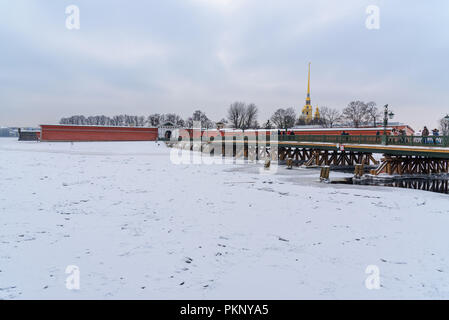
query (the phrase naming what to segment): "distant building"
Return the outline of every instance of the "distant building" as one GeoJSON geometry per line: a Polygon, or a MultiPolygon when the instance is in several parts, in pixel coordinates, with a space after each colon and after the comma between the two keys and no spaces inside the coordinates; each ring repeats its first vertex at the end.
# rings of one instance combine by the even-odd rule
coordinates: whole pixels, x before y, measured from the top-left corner
{"type": "Polygon", "coordinates": [[[28,128],[24,129],[19,128],[18,131],[19,137],[19,141],[39,141],[40,137],[40,129],[32,129],[28,128]]]}
{"type": "Polygon", "coordinates": [[[18,136],[18,132],[17,128],[4,127],[0,127],[0,137],[16,137],[18,136]]]}
{"type": "Polygon", "coordinates": [[[0,137],[9,137],[9,128],[2,128],[4,127],[0,128],[0,137]]]}
{"type": "Polygon", "coordinates": [[[159,138],[165,139],[169,139],[173,137],[177,139],[177,135],[179,135],[179,126],[170,121],[167,121],[158,127],[158,134],[159,138]]]}
{"type": "MultiPolygon", "coordinates": [[[[399,131],[404,130],[407,136],[408,135],[413,135],[415,132],[415,130],[410,126],[406,124],[398,122],[388,122],[388,127],[394,128],[395,129],[399,131]]],[[[383,128],[383,125],[379,124],[375,127],[383,128]]]]}

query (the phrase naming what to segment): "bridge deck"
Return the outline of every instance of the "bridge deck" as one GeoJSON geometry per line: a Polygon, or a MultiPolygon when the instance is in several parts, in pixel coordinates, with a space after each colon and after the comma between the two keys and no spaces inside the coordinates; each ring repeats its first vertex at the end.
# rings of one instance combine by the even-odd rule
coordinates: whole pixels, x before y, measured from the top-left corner
{"type": "MultiPolygon", "coordinates": [[[[323,136],[321,140],[327,140],[334,139],[334,142],[318,141],[303,141],[307,137],[295,136],[289,137],[281,137],[279,141],[273,142],[279,146],[295,148],[299,147],[324,150],[342,150],[358,152],[375,153],[394,155],[420,156],[449,159],[449,147],[447,143],[447,137],[438,137],[436,141],[431,137],[427,138],[417,137],[413,141],[412,137],[389,137],[387,142],[393,144],[381,144],[381,137],[375,136],[366,137],[352,136],[332,136],[323,136]],[[358,143],[355,141],[367,142],[369,143],[358,143]],[[403,141],[402,145],[398,142],[403,141]],[[347,138],[348,142],[345,141],[347,138]]],[[[255,143],[270,145],[270,141],[257,141],[253,136],[246,140],[239,137],[234,140],[232,138],[223,140],[219,139],[210,142],[214,144],[222,144],[223,142],[227,144],[246,144],[257,144],[255,143]]],[[[313,140],[318,140],[316,136],[313,140]]]]}

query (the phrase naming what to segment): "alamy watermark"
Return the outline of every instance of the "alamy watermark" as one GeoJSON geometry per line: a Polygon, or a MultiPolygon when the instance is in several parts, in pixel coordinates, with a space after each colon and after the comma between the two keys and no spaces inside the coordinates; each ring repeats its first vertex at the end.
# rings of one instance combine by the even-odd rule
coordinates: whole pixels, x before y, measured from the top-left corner
{"type": "Polygon", "coordinates": [[[67,289],[70,290],[80,290],[80,270],[78,266],[74,265],[70,265],[66,267],[65,273],[68,274],[65,284],[67,289]]]}
{"type": "Polygon", "coordinates": [[[368,276],[365,281],[365,285],[367,289],[371,290],[375,289],[377,290],[381,288],[380,281],[380,270],[378,266],[376,265],[370,265],[366,267],[365,272],[368,276]]]}
{"type": "Polygon", "coordinates": [[[80,10],[78,6],[74,5],[70,5],[66,7],[65,12],[67,16],[65,21],[65,25],[68,30],[79,30],[80,28],[80,10]]]}
{"type": "Polygon", "coordinates": [[[374,5],[368,5],[366,9],[366,14],[368,15],[365,21],[365,25],[367,29],[372,30],[376,30],[380,29],[380,9],[378,6],[374,5]]]}
{"type": "Polygon", "coordinates": [[[172,163],[177,165],[184,164],[199,164],[210,165],[233,164],[247,164],[260,162],[264,162],[264,167],[259,169],[259,172],[263,174],[272,174],[277,172],[278,164],[278,151],[279,135],[277,130],[261,130],[233,131],[208,130],[201,127],[201,122],[195,121],[192,129],[180,129],[174,134],[170,138],[168,142],[172,147],[170,154],[170,159],[172,163]]]}

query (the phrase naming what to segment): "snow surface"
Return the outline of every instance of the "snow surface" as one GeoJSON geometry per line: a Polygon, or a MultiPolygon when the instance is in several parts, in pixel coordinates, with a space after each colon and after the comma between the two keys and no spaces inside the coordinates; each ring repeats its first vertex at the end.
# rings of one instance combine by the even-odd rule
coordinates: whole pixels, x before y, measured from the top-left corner
{"type": "MultiPolygon", "coordinates": [[[[318,182],[319,169],[296,168],[290,171],[280,166],[276,175],[259,174],[262,164],[227,165],[173,164],[169,159],[170,150],[164,144],[152,142],[53,143],[19,142],[14,138],[0,139],[0,299],[119,299],[347,299],[449,298],[449,205],[448,195],[404,189],[381,187],[324,184],[318,182]],[[81,290],[68,290],[65,285],[67,265],[77,265],[80,269],[81,290]],[[370,265],[379,266],[381,286],[380,290],[367,290],[365,268],[370,265]]],[[[347,174],[331,172],[331,178],[347,174]]]]}

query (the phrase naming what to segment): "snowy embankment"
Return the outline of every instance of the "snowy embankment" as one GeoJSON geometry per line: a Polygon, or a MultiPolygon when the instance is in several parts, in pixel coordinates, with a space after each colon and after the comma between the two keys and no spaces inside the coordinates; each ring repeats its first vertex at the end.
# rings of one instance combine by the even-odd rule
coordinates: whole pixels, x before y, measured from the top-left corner
{"type": "Polygon", "coordinates": [[[172,164],[166,145],[152,142],[82,143],[21,143],[13,139],[0,139],[0,298],[9,299],[33,298],[88,299],[96,298],[179,299],[252,298],[256,299],[347,298],[363,299],[402,298],[449,298],[449,204],[449,196],[421,191],[388,188],[321,184],[316,181],[320,171],[304,169],[287,170],[282,166],[275,175],[259,174],[260,164],[240,165],[218,165],[172,164]],[[77,265],[80,271],[80,290],[67,290],[65,282],[68,276],[65,272],[68,265],[77,265]],[[365,268],[370,265],[379,267],[381,289],[367,290],[365,268]]]}

